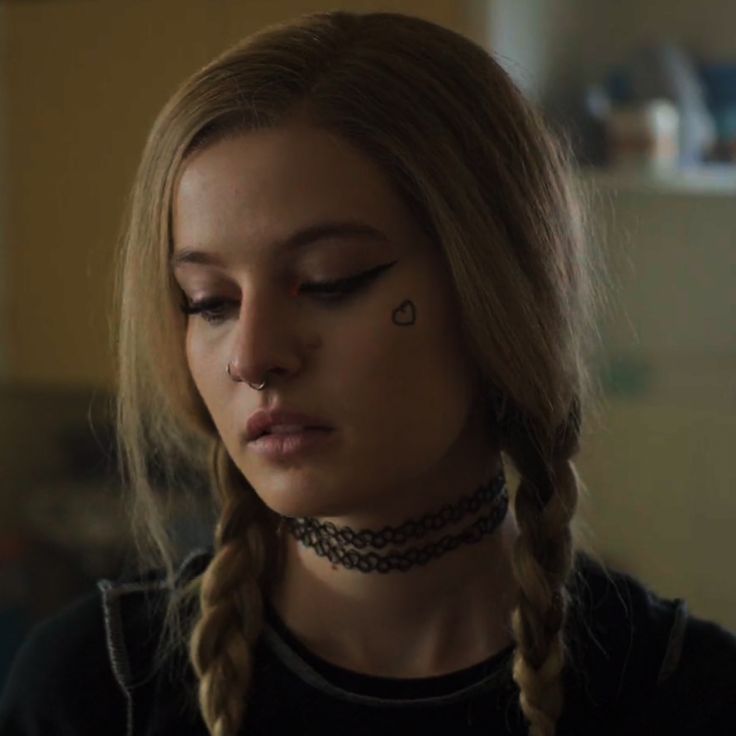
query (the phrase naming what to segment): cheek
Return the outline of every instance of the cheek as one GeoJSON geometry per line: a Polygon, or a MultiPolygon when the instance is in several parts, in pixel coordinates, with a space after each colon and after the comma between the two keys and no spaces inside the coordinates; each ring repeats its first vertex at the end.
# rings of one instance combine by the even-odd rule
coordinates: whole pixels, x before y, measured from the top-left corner
{"type": "MultiPolygon", "coordinates": [[[[216,394],[219,376],[217,374],[216,355],[215,351],[208,347],[206,343],[200,339],[194,339],[192,330],[188,328],[186,336],[185,350],[189,370],[196,388],[215,423],[219,425],[219,418],[217,410],[217,398],[216,394]]],[[[224,364],[221,369],[224,374],[224,364]]]]}
{"type": "Polygon", "coordinates": [[[188,328],[186,332],[185,343],[185,351],[188,368],[195,384],[201,394],[200,381],[202,373],[201,366],[201,358],[202,360],[201,350],[197,342],[192,338],[192,330],[188,328]]]}
{"type": "Polygon", "coordinates": [[[392,322],[392,311],[400,304],[385,307],[379,315],[353,324],[350,332],[339,335],[334,343],[338,352],[334,360],[334,390],[347,401],[350,396],[350,416],[363,426],[379,430],[385,436],[452,431],[465,414],[469,399],[467,375],[454,334],[449,328],[447,316],[438,303],[435,307],[428,298],[413,298],[416,312],[416,323],[400,327],[392,322]]]}
{"type": "Polygon", "coordinates": [[[418,341],[416,335],[412,334],[415,328],[401,328],[392,324],[390,308],[364,316],[361,320],[354,320],[338,333],[331,336],[333,352],[330,362],[333,367],[330,372],[334,378],[334,386],[344,396],[355,397],[357,406],[363,405],[365,396],[392,394],[411,372],[412,353],[418,341]]]}

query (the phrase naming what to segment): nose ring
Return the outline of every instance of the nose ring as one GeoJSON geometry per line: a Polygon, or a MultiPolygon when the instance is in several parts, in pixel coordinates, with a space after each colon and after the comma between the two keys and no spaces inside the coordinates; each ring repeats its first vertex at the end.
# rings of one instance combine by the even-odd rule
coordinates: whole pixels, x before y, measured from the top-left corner
{"type": "MultiPolygon", "coordinates": [[[[257,384],[247,381],[246,382],[249,386],[255,390],[259,391],[263,390],[266,386],[267,381],[264,377],[264,379],[261,383],[257,384]]],[[[226,374],[233,380],[237,382],[243,382],[243,380],[233,375],[231,371],[231,366],[229,361],[226,365],[226,374]]]]}

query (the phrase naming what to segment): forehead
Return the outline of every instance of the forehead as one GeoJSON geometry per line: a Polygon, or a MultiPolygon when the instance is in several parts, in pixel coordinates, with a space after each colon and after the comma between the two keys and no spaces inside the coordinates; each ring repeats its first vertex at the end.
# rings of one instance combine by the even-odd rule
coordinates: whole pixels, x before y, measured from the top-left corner
{"type": "Polygon", "coordinates": [[[223,139],[196,153],[183,165],[175,191],[172,214],[175,250],[197,247],[228,249],[246,241],[255,243],[285,240],[295,231],[321,221],[352,220],[366,222],[394,238],[413,238],[415,227],[405,207],[382,170],[369,158],[338,136],[317,128],[295,124],[276,128],[249,132],[223,139]]]}

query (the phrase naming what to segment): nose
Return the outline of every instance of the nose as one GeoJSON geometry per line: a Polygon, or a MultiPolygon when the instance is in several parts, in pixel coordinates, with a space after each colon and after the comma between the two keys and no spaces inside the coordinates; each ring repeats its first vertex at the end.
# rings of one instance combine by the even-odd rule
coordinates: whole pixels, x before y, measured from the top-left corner
{"type": "Polygon", "coordinates": [[[256,385],[261,384],[268,376],[269,386],[273,384],[274,377],[285,378],[296,375],[302,370],[305,358],[304,344],[298,319],[286,305],[264,296],[254,296],[249,299],[242,298],[238,319],[232,334],[224,368],[232,380],[256,385]]]}

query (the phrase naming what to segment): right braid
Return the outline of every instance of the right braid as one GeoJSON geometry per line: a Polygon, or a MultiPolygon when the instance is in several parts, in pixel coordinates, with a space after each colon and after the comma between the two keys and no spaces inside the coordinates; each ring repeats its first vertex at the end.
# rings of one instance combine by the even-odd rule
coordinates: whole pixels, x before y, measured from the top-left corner
{"type": "Polygon", "coordinates": [[[577,400],[554,445],[550,463],[543,457],[526,427],[511,425],[504,433],[504,449],[511,457],[520,475],[520,482],[516,492],[515,513],[520,532],[514,547],[512,561],[519,589],[518,605],[512,616],[512,624],[517,644],[513,666],[513,677],[520,689],[520,707],[530,724],[530,736],[553,736],[564,705],[562,674],[567,656],[564,627],[570,600],[566,584],[574,564],[574,549],[571,523],[578,499],[578,480],[571,458],[578,451],[580,430],[579,404],[577,400]]]}
{"type": "Polygon", "coordinates": [[[212,467],[215,487],[221,503],[221,512],[216,531],[214,556],[201,578],[200,599],[201,615],[193,629],[190,642],[190,658],[199,680],[198,695],[201,712],[211,736],[235,736],[244,719],[247,694],[251,684],[253,665],[253,647],[261,631],[263,622],[263,599],[261,583],[267,560],[266,523],[260,520],[263,505],[254,493],[238,482],[235,470],[222,442],[218,440],[214,445],[212,467]]]}

